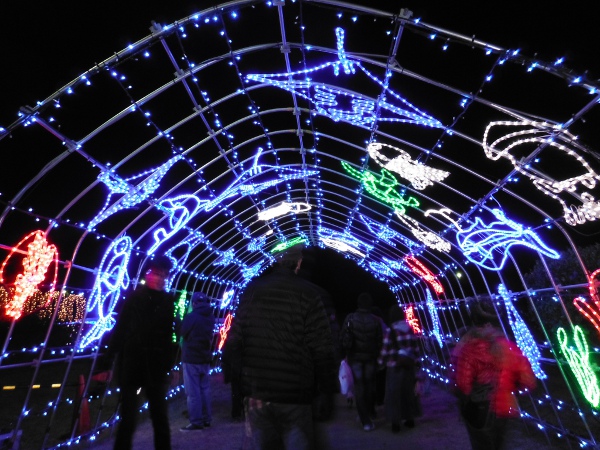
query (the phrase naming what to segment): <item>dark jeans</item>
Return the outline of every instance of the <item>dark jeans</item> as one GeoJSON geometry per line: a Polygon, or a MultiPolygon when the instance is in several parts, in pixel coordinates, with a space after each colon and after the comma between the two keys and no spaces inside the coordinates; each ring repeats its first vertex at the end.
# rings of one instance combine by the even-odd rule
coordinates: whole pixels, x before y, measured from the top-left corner
{"type": "Polygon", "coordinates": [[[231,378],[231,393],[232,407],[231,412],[232,418],[240,418],[243,416],[244,402],[243,403],[242,384],[241,373],[233,371],[231,378]]]}
{"type": "Polygon", "coordinates": [[[354,379],[354,393],[359,417],[363,425],[372,424],[372,420],[371,415],[374,409],[375,381],[376,365],[374,361],[370,362],[358,362],[354,361],[350,363],[354,379]]]}
{"type": "Polygon", "coordinates": [[[481,429],[474,428],[465,420],[466,425],[472,449],[475,450],[500,450],[503,446],[506,427],[508,420],[507,418],[497,418],[492,412],[485,427],[481,429]]]}
{"type": "Polygon", "coordinates": [[[210,364],[195,364],[183,363],[184,384],[187,397],[187,405],[190,424],[199,425],[210,424],[212,420],[212,413],[210,393],[210,384],[209,380],[210,364]]]}
{"type": "Polygon", "coordinates": [[[245,398],[245,404],[247,439],[250,443],[253,450],[312,450],[314,445],[312,410],[312,405],[287,404],[268,402],[250,398],[245,398]]]}
{"type": "MultiPolygon", "coordinates": [[[[156,450],[171,450],[170,433],[170,427],[169,422],[166,396],[167,386],[151,386],[144,388],[145,395],[148,401],[150,415],[154,432],[154,446],[156,450]]],[[[132,441],[136,426],[136,422],[138,411],[137,387],[124,386],[120,388],[121,396],[121,401],[120,412],[121,420],[118,426],[114,447],[114,450],[128,450],[132,449],[132,441]]]]}
{"type": "Polygon", "coordinates": [[[417,400],[415,394],[416,377],[413,368],[389,367],[387,369],[386,381],[385,404],[386,418],[393,424],[400,424],[400,420],[413,420],[417,412],[417,400]]]}

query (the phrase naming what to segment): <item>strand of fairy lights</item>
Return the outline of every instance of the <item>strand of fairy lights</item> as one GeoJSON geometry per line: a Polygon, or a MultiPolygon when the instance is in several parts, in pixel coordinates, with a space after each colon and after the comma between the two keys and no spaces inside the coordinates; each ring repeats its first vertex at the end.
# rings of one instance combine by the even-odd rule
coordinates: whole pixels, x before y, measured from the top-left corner
{"type": "Polygon", "coordinates": [[[516,340],[517,345],[526,357],[530,363],[535,376],[542,381],[548,377],[540,366],[541,355],[539,348],[526,324],[516,309],[511,299],[511,295],[503,284],[498,285],[498,293],[503,299],[510,325],[516,340]]]}

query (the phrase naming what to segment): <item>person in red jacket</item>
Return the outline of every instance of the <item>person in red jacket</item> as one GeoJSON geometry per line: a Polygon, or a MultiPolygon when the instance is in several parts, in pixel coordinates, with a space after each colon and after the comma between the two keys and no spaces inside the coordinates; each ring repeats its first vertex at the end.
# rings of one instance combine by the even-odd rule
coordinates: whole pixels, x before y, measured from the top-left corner
{"type": "Polygon", "coordinates": [[[520,415],[518,403],[514,393],[521,389],[533,389],[537,383],[530,364],[516,344],[507,339],[501,331],[492,324],[498,320],[497,316],[486,312],[478,305],[473,309],[472,318],[475,326],[465,334],[455,349],[454,358],[456,365],[455,381],[461,398],[461,413],[465,421],[471,444],[473,449],[502,449],[507,421],[520,415]]]}

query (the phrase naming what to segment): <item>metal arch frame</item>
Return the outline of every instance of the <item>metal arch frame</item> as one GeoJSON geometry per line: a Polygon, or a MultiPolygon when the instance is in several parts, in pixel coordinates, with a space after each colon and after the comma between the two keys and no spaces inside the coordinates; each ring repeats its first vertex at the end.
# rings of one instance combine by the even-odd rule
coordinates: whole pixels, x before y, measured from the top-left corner
{"type": "MultiPolygon", "coordinates": [[[[271,114],[286,112],[292,113],[301,111],[310,113],[310,109],[299,107],[295,97],[292,93],[292,107],[258,111],[229,123],[183,151],[187,155],[206,144],[213,142],[219,150],[218,155],[201,167],[205,168],[231,155],[238,149],[247,148],[255,142],[284,134],[298,133],[299,148],[289,147],[268,149],[265,154],[274,155],[281,151],[299,152],[302,160],[302,166],[306,166],[303,141],[304,134],[322,137],[327,137],[360,150],[365,150],[347,140],[317,132],[312,121],[308,130],[302,126],[297,114],[296,119],[297,129],[283,129],[266,132],[266,136],[259,132],[246,141],[240,142],[231,148],[223,148],[217,140],[218,136],[239,125],[257,119],[261,120],[271,114]]],[[[129,109],[122,110],[78,141],[71,141],[45,121],[39,114],[54,100],[59,98],[70,89],[82,83],[82,79],[78,78],[70,83],[35,107],[24,111],[24,116],[9,128],[8,132],[23,124],[28,120],[33,120],[67,144],[67,150],[48,163],[38,177],[32,178],[12,200],[11,205],[6,207],[0,219],[0,227],[14,205],[19,205],[24,194],[31,189],[43,175],[49,173],[69,155],[75,151],[100,167],[100,163],[84,152],[81,146],[131,113],[129,109]]],[[[170,26],[154,28],[152,35],[140,41],[84,73],[86,77],[98,74],[108,68],[115,67],[121,62],[151,44],[162,41],[166,51],[171,52],[163,39],[175,33],[177,26],[192,23],[198,15],[202,16],[214,12],[221,13],[232,8],[260,3],[248,0],[231,2],[207,9],[198,14],[192,15],[170,26]]],[[[528,200],[507,189],[506,181],[516,172],[512,171],[506,177],[498,182],[494,182],[463,165],[456,163],[451,159],[436,152],[435,157],[454,167],[458,167],[491,187],[488,194],[479,199],[475,199],[453,188],[450,184],[440,183],[443,188],[462,197],[473,205],[471,212],[478,208],[488,208],[484,203],[491,196],[500,189],[546,219],[553,219],[548,213],[528,200]]],[[[407,28],[417,28],[425,30],[434,30],[452,38],[480,48],[488,48],[501,57],[508,51],[465,36],[422,23],[418,25],[397,16],[368,8],[358,7],[349,3],[325,0],[304,0],[305,3],[321,4],[361,11],[368,14],[389,18],[407,28]]],[[[241,95],[262,91],[263,85],[246,86],[242,84],[242,90],[233,92],[196,110],[180,121],[169,125],[164,131],[171,133],[198,117],[208,125],[202,114],[241,95]]],[[[180,72],[174,79],[136,101],[135,105],[143,105],[179,83],[184,84],[189,77],[213,65],[230,59],[232,54],[223,54],[191,69],[180,72]]],[[[222,285],[203,280],[194,279],[185,272],[209,263],[214,256],[210,251],[202,250],[186,263],[186,268],[178,274],[177,285],[194,286],[200,284],[204,287],[217,291],[222,285]]],[[[161,197],[148,199],[147,206],[119,230],[117,237],[125,233],[149,218],[151,212],[155,211],[155,204],[167,198],[188,180],[194,178],[198,169],[190,167],[191,173],[189,177],[173,184],[161,197]]],[[[230,220],[222,223],[205,235],[208,240],[216,236],[215,243],[231,248],[246,238],[235,232],[230,236],[219,232],[235,219],[247,217],[246,213],[258,206],[251,197],[245,209],[237,210],[230,220]]],[[[395,73],[405,75],[426,83],[463,96],[468,94],[445,84],[429,79],[395,66],[389,66],[390,60],[394,57],[396,49],[393,49],[390,55],[386,56],[387,62],[383,63],[367,56],[349,53],[354,58],[378,67],[388,67],[395,73]]],[[[401,271],[398,283],[390,283],[390,287],[401,287],[396,291],[399,302],[406,303],[419,298],[427,287],[421,282],[415,284],[416,278],[401,271]],[[409,284],[404,290],[402,281],[409,284]]],[[[426,263],[441,273],[446,269],[448,260],[459,267],[467,274],[467,270],[455,255],[453,243],[452,254],[440,256],[426,248],[422,249],[419,254],[426,263]]],[[[344,197],[339,191],[355,192],[342,184],[331,183],[327,180],[318,180],[326,188],[321,191],[327,196],[327,204],[343,206],[339,200],[344,197]]],[[[305,221],[299,222],[290,218],[275,221],[276,234],[285,237],[289,225],[296,225],[300,232],[311,231],[317,226],[305,221]]],[[[223,280],[241,281],[234,267],[208,266],[207,274],[223,280]]],[[[66,204],[55,219],[60,220],[99,183],[95,180],[66,204]]],[[[385,255],[402,255],[400,249],[388,249],[378,239],[368,257],[380,262],[385,255]]],[[[363,194],[359,192],[352,203],[360,206],[360,211],[368,211],[370,216],[386,217],[374,206],[382,203],[375,199],[370,199],[375,203],[360,201],[363,194]]],[[[384,137],[391,142],[400,142],[424,153],[430,152],[398,137],[387,135],[374,128],[362,127],[366,133],[370,131],[372,136],[384,137]]],[[[130,152],[113,167],[118,168],[144,151],[163,137],[157,136],[130,152]]],[[[470,99],[510,116],[517,117],[524,117],[523,113],[507,109],[499,105],[491,103],[480,97],[467,95],[470,99]]],[[[285,24],[282,17],[284,6],[277,4],[283,43],[305,51],[304,44],[289,43],[285,37],[285,24]]],[[[205,188],[217,184],[231,174],[236,175],[235,167],[231,167],[205,183],[205,188]]],[[[147,229],[136,237],[136,244],[141,244],[148,235],[164,221],[164,216],[154,221],[147,229]]],[[[465,298],[464,286],[460,283],[447,283],[454,301],[460,301],[457,295],[460,290],[460,297],[465,298]]],[[[569,81],[571,74],[547,65],[540,65],[542,70],[569,81]]],[[[241,51],[236,50],[236,54],[248,54],[274,47],[280,43],[271,43],[263,45],[245,48],[241,51]]],[[[72,255],[74,260],[87,237],[98,234],[84,229],[72,255]]],[[[599,97],[595,97],[565,125],[568,126],[596,104],[599,97]]],[[[365,234],[363,227],[354,220],[350,220],[345,227],[354,234],[365,234]]],[[[493,295],[489,286],[490,274],[486,275],[479,267],[475,267],[488,290],[488,294],[493,295]]],[[[574,250],[576,246],[565,229],[556,222],[555,225],[574,250]]],[[[307,197],[312,190],[304,182],[304,189],[290,189],[289,194],[304,193],[307,197]]],[[[337,217],[325,216],[326,220],[321,222],[326,225],[343,224],[337,217]]],[[[244,250],[240,257],[242,262],[249,262],[258,257],[244,250]]],[[[326,155],[336,159],[340,158],[319,149],[315,149],[315,158],[326,155]]],[[[458,137],[472,143],[480,145],[474,138],[455,132],[458,137]]],[[[473,295],[477,295],[474,285],[475,276],[467,276],[473,295]]],[[[240,197],[233,200],[228,206],[233,208],[240,202],[246,203],[246,199],[240,197]]],[[[561,289],[554,281],[551,272],[546,264],[546,269],[557,293],[561,289]]],[[[314,50],[332,54],[335,50],[322,47],[313,47],[314,50]]],[[[511,253],[511,262],[520,275],[521,269],[511,253]]],[[[507,57],[515,62],[529,61],[525,57],[507,57]]],[[[218,222],[217,214],[212,214],[205,222],[218,222]]],[[[438,200],[428,197],[426,198],[433,203],[443,206],[438,200]]],[[[201,230],[201,225],[190,226],[191,231],[201,230]]],[[[319,167],[322,172],[335,172],[327,167],[319,167]]],[[[394,229],[407,229],[401,224],[395,223],[394,229]]],[[[582,270],[588,273],[583,261],[579,258],[582,270]]],[[[433,223],[437,225],[445,225],[435,217],[433,223]]],[[[284,59],[289,67],[289,56],[284,52],[284,59]]],[[[419,221],[420,226],[429,230],[424,221],[419,221]]],[[[585,88],[596,88],[591,84],[581,84],[585,88]]],[[[192,105],[196,99],[190,94],[192,105]]],[[[346,180],[350,179],[347,175],[340,173],[346,180]]],[[[101,235],[101,239],[112,239],[101,235]]],[[[0,135],[0,140],[8,134],[0,135]]],[[[212,127],[207,126],[209,134],[212,127]]],[[[462,217],[468,219],[469,213],[462,217]]],[[[407,185],[408,192],[413,190],[407,185]]],[[[502,280],[502,273],[497,275],[502,280]]],[[[522,284],[526,285],[521,275],[522,284]]],[[[442,227],[442,232],[448,228],[442,227]]],[[[310,212],[308,218],[313,217],[310,212]]],[[[318,212],[323,213],[323,208],[318,212]]],[[[51,230],[51,224],[47,230],[51,230]]]]}

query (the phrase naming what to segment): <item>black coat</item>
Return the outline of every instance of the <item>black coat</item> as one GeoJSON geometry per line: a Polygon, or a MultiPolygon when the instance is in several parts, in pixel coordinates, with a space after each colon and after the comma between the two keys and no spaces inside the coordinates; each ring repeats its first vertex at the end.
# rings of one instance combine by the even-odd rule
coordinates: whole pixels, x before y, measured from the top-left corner
{"type": "Polygon", "coordinates": [[[212,359],[212,355],[211,346],[214,334],[214,328],[215,320],[212,307],[207,303],[201,303],[194,308],[191,312],[184,317],[181,323],[180,333],[182,340],[182,353],[181,362],[191,364],[202,364],[211,363],[212,359]]]}
{"type": "Polygon", "coordinates": [[[355,312],[348,315],[344,321],[341,333],[340,340],[348,358],[349,362],[376,362],[383,343],[383,333],[380,319],[368,310],[359,308],[355,312]]]}
{"type": "Polygon", "coordinates": [[[228,362],[241,366],[244,395],[266,401],[294,404],[310,404],[318,390],[325,393],[336,391],[337,369],[334,361],[333,344],[329,324],[319,292],[314,286],[294,274],[292,270],[281,267],[269,275],[252,281],[240,296],[240,306],[233,320],[227,343],[228,362]]]}
{"type": "Polygon", "coordinates": [[[168,373],[174,363],[177,346],[173,339],[174,327],[174,298],[166,292],[153,290],[144,285],[126,295],[122,309],[118,316],[110,341],[107,356],[117,355],[117,368],[118,382],[120,386],[140,387],[161,385],[166,382],[168,373]]]}

